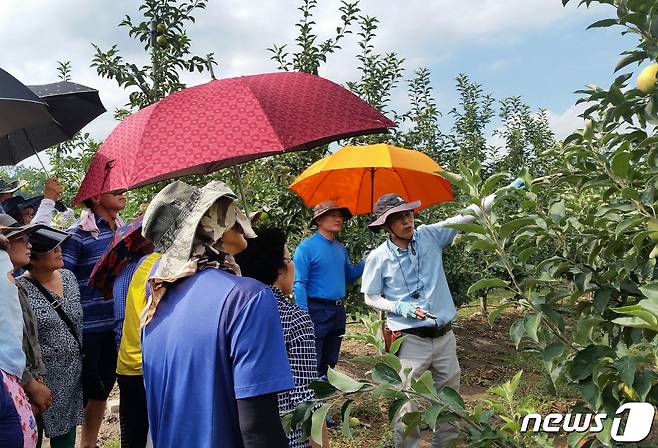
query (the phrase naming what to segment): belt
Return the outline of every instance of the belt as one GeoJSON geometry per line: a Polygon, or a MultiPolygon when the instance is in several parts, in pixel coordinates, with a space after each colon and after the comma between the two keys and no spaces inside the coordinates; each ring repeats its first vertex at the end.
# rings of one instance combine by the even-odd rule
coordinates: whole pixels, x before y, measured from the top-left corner
{"type": "Polygon", "coordinates": [[[430,327],[421,327],[411,328],[400,330],[401,332],[425,338],[437,338],[443,336],[452,330],[451,323],[449,323],[441,327],[434,326],[430,327]]]}
{"type": "Polygon", "coordinates": [[[330,304],[339,306],[343,304],[343,300],[338,300],[319,298],[307,297],[307,301],[318,303],[326,304],[330,304]]]}

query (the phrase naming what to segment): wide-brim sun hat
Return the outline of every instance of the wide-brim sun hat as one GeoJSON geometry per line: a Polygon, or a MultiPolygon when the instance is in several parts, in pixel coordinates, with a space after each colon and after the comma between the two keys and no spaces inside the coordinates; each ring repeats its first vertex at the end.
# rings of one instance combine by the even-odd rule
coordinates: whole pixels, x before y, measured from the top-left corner
{"type": "Polygon", "coordinates": [[[343,215],[345,221],[349,220],[352,216],[352,214],[348,208],[344,207],[340,207],[336,202],[332,200],[327,200],[329,201],[324,201],[316,205],[313,209],[313,215],[310,222],[311,224],[315,224],[316,219],[332,210],[336,210],[340,211],[343,215]]]}
{"type": "Polygon", "coordinates": [[[68,233],[51,227],[46,227],[37,230],[29,235],[29,241],[32,247],[31,252],[38,254],[45,254],[55,249],[63,243],[67,239],[71,236],[68,233]]]}
{"type": "Polygon", "coordinates": [[[368,225],[370,229],[376,232],[380,230],[386,222],[386,220],[390,215],[401,212],[416,210],[420,208],[422,204],[419,200],[410,202],[406,201],[403,197],[397,194],[392,193],[383,195],[377,200],[374,208],[374,212],[377,217],[373,222],[368,225]]]}
{"type": "Polygon", "coordinates": [[[11,182],[7,182],[1,179],[0,180],[0,194],[5,194],[12,193],[12,194],[27,185],[27,181],[21,180],[11,182]]]}
{"type": "Polygon", "coordinates": [[[18,221],[8,214],[4,213],[0,213],[0,232],[9,239],[19,237],[24,235],[28,235],[40,229],[48,228],[48,226],[41,224],[29,224],[23,226],[19,225],[18,221]]]}
{"type": "Polygon", "coordinates": [[[196,234],[201,221],[214,204],[220,201],[226,201],[226,216],[224,216],[223,231],[227,230],[239,223],[246,238],[255,238],[257,234],[253,230],[249,219],[236,205],[237,197],[227,185],[220,181],[213,181],[200,188],[192,186],[180,181],[175,181],[168,185],[155,196],[146,210],[142,224],[142,236],[153,242],[163,255],[156,276],[165,278],[176,273],[177,267],[189,260],[192,254],[196,234]]]}

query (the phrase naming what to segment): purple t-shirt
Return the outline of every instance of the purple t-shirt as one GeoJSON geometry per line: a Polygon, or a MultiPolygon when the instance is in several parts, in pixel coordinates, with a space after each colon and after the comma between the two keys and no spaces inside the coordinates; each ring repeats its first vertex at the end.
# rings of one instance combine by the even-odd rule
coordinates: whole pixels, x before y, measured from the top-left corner
{"type": "Polygon", "coordinates": [[[144,329],[142,345],[144,377],[147,395],[149,420],[154,446],[160,448],[203,447],[242,447],[236,400],[289,390],[294,387],[275,299],[271,289],[254,279],[240,277],[215,269],[207,269],[181,281],[170,287],[151,321],[144,329]]]}

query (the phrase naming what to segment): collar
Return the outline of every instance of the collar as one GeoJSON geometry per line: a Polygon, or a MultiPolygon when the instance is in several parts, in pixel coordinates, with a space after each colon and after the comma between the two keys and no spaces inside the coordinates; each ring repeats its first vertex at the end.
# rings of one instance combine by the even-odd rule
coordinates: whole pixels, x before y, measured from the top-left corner
{"type": "Polygon", "coordinates": [[[335,242],[336,241],[336,237],[332,238],[334,239],[329,239],[327,238],[318,231],[316,231],[315,236],[316,236],[323,241],[324,241],[329,244],[331,244],[335,242]]]}
{"type": "Polygon", "coordinates": [[[413,248],[412,252],[417,252],[418,248],[417,232],[415,230],[414,233],[407,249],[403,249],[391,241],[390,236],[386,240],[386,244],[390,251],[397,255],[402,255],[407,254],[410,252],[409,248],[413,248]]]}
{"type": "Polygon", "coordinates": [[[285,294],[278,288],[274,286],[270,285],[270,287],[274,294],[276,298],[285,300],[286,298],[285,294]]]}

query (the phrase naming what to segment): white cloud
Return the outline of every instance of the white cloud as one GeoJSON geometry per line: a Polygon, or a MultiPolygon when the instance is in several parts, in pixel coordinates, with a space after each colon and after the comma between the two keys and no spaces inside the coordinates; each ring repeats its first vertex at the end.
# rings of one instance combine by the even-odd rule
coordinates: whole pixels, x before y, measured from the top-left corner
{"type": "Polygon", "coordinates": [[[586,103],[581,103],[569,107],[561,113],[557,113],[547,109],[547,116],[550,127],[555,133],[558,138],[562,139],[573,133],[578,129],[583,127],[583,118],[578,116],[578,115],[583,113],[588,106],[586,103]]]}
{"type": "MultiPolygon", "coordinates": [[[[56,60],[71,60],[73,68],[73,81],[100,89],[101,97],[109,112],[96,120],[87,128],[96,138],[104,138],[116,124],[111,112],[127,102],[128,93],[109,80],[99,78],[95,70],[89,66],[94,52],[91,41],[106,49],[116,43],[126,59],[139,64],[148,63],[141,46],[126,36],[126,27],[116,27],[126,14],[139,20],[138,1],[128,0],[110,2],[102,0],[30,0],[12,1],[4,0],[0,17],[0,35],[4,43],[0,66],[27,84],[52,83],[56,78],[56,60]]],[[[563,8],[558,0],[418,0],[361,0],[362,14],[379,17],[380,23],[376,44],[379,51],[396,51],[408,60],[405,65],[410,71],[422,65],[434,64],[460,55],[459,45],[475,42],[484,46],[506,45],[523,38],[525,32],[545,28],[559,21],[575,20],[599,12],[576,7],[563,8]]],[[[197,22],[189,26],[188,32],[192,40],[194,53],[203,55],[214,52],[219,63],[217,77],[229,77],[277,70],[266,49],[274,43],[287,43],[290,50],[294,50],[295,23],[299,17],[299,1],[265,0],[256,3],[239,0],[210,0],[206,10],[196,12],[197,22]]],[[[343,51],[331,56],[320,74],[340,83],[357,77],[354,55],[358,53],[357,36],[353,33],[342,41],[343,51]]],[[[325,0],[316,8],[315,19],[320,41],[333,36],[339,23],[339,0],[325,0]]],[[[208,81],[208,74],[184,74],[183,79],[190,85],[208,81]]],[[[493,63],[492,68],[502,69],[514,60],[500,60],[493,63]]],[[[552,115],[556,123],[569,118],[552,115]]]]}
{"type": "Polygon", "coordinates": [[[521,57],[517,56],[518,57],[507,58],[503,58],[497,59],[489,63],[481,65],[480,73],[497,72],[504,71],[518,64],[522,61],[521,57]]]}

